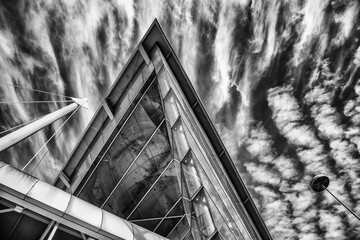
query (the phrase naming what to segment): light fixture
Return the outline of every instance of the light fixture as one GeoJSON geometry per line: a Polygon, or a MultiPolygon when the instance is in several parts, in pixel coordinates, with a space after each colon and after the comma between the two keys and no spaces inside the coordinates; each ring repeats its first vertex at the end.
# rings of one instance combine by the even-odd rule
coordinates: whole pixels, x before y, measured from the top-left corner
{"type": "Polygon", "coordinates": [[[321,192],[325,190],[330,194],[342,205],[350,212],[360,221],[360,218],[350,209],[342,202],[329,190],[327,188],[329,185],[330,181],[328,177],[322,174],[319,174],[314,177],[310,183],[310,187],[316,192],[321,192]]]}

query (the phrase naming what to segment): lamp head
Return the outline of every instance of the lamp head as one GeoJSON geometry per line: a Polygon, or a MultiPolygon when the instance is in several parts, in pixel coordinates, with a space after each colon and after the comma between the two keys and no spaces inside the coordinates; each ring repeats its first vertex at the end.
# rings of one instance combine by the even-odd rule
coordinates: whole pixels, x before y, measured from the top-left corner
{"type": "Polygon", "coordinates": [[[310,187],[316,192],[321,192],[325,190],[329,185],[330,181],[328,177],[322,174],[319,174],[315,176],[310,183],[310,187]]]}

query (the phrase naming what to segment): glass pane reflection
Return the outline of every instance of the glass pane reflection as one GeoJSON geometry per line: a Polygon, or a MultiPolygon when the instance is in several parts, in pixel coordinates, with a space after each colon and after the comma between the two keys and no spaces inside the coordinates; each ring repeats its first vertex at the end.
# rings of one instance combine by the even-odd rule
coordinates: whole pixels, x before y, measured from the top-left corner
{"type": "Polygon", "coordinates": [[[155,67],[156,72],[160,72],[159,71],[163,64],[162,59],[162,55],[157,45],[156,45],[151,49],[150,53],[150,57],[152,62],[155,67]]]}
{"type": "Polygon", "coordinates": [[[113,190],[116,185],[123,176],[125,172],[143,147],[154,132],[156,128],[163,118],[163,113],[157,84],[155,81],[150,87],[141,102],[134,111],[116,138],[91,176],[83,189],[80,193],[79,197],[97,206],[101,206],[113,190]]]}
{"type": "Polygon", "coordinates": [[[185,240],[194,240],[193,236],[191,231],[189,232],[188,232],[184,239],[185,240]]]}
{"type": "Polygon", "coordinates": [[[169,120],[171,126],[173,125],[178,118],[179,116],[178,104],[175,96],[172,91],[171,93],[169,93],[164,101],[165,104],[165,108],[166,116],[169,120]]]}
{"type": "Polygon", "coordinates": [[[167,169],[163,174],[159,180],[154,185],[140,205],[128,219],[132,220],[147,218],[163,217],[174,205],[180,197],[179,174],[179,167],[175,161],[172,161],[167,169]]]}
{"type": "Polygon", "coordinates": [[[157,78],[159,82],[160,88],[162,95],[163,99],[164,98],[170,89],[169,82],[169,77],[168,75],[165,67],[163,67],[157,75],[157,78]]]}
{"type": "Polygon", "coordinates": [[[151,231],[153,231],[160,222],[162,220],[146,220],[142,221],[138,221],[132,222],[135,224],[142,227],[147,229],[151,231]]]}
{"type": "Polygon", "coordinates": [[[176,227],[173,229],[167,237],[168,238],[174,240],[182,240],[185,235],[186,235],[190,228],[186,217],[183,217],[176,227]]]}
{"type": "Polygon", "coordinates": [[[174,126],[172,130],[173,134],[174,142],[174,157],[179,160],[184,156],[187,151],[188,151],[189,147],[185,134],[184,127],[183,127],[181,119],[179,119],[177,123],[174,126]]]}
{"type": "Polygon", "coordinates": [[[245,238],[238,232],[237,232],[236,237],[236,239],[234,235],[231,231],[225,220],[220,213],[218,209],[219,206],[216,206],[215,203],[210,195],[206,193],[207,199],[209,199],[209,207],[213,217],[214,223],[216,227],[220,233],[225,239],[234,240],[241,240],[245,238]]]}
{"type": "Polygon", "coordinates": [[[193,196],[201,186],[201,181],[198,174],[195,163],[196,160],[194,158],[195,156],[190,152],[183,160],[181,163],[183,172],[183,174],[185,181],[187,190],[190,198],[194,197],[193,196]]]}
{"type": "Polygon", "coordinates": [[[211,234],[215,231],[215,227],[213,223],[207,200],[203,190],[202,189],[194,199],[193,202],[196,215],[199,227],[199,230],[201,234],[207,237],[211,236],[211,234]]]}
{"type": "MultiPolygon", "coordinates": [[[[136,160],[136,161],[131,167],[109,200],[104,206],[105,209],[115,214],[126,218],[133,210],[163,171],[172,158],[169,140],[167,134],[165,122],[158,130],[148,143],[143,151],[136,160]]],[[[149,216],[148,218],[153,218],[153,216],[149,216]]]]}
{"type": "Polygon", "coordinates": [[[172,218],[166,219],[163,221],[155,232],[163,236],[167,236],[174,228],[181,219],[183,217],[174,217],[172,218]]]}

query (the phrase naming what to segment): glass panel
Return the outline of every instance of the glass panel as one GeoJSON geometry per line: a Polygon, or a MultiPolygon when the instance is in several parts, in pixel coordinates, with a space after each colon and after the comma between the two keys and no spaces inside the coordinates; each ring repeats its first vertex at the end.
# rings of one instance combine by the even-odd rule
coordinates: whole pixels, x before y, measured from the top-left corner
{"type": "Polygon", "coordinates": [[[42,234],[45,230],[47,226],[48,225],[35,219],[24,214],[22,214],[20,219],[16,226],[10,234],[8,239],[18,240],[16,239],[36,240],[40,238],[42,234]]]}
{"type": "Polygon", "coordinates": [[[105,154],[102,160],[99,164],[81,192],[79,197],[98,206],[102,205],[126,171],[136,157],[154,132],[163,117],[161,102],[156,82],[154,82],[145,95],[141,102],[137,107],[112,143],[110,148],[105,154]]]}
{"type": "Polygon", "coordinates": [[[166,170],[158,181],[154,185],[140,205],[129,218],[131,220],[149,218],[164,217],[167,212],[172,208],[180,196],[179,177],[179,173],[180,167],[178,163],[174,161],[172,161],[166,170]]]}
{"type": "Polygon", "coordinates": [[[221,186],[218,179],[214,173],[214,169],[212,169],[200,148],[194,138],[194,134],[190,132],[185,124],[184,127],[189,144],[191,146],[193,159],[195,165],[197,170],[198,175],[204,187],[208,193],[212,198],[220,213],[227,223],[231,230],[235,236],[248,235],[247,231],[232,204],[222,185],[221,186]]]}
{"type": "Polygon", "coordinates": [[[195,216],[195,214],[193,214],[193,217],[191,219],[191,231],[192,239],[196,240],[200,240],[205,239],[207,238],[203,238],[201,233],[200,233],[198,221],[195,216]]]}
{"type": "MultiPolygon", "coordinates": [[[[133,76],[136,74],[140,74],[138,70],[144,61],[140,53],[137,50],[134,57],[130,59],[130,61],[127,66],[123,71],[123,72],[120,77],[121,78],[117,80],[117,83],[111,91],[112,92],[108,95],[110,96],[108,99],[111,106],[114,106],[118,100],[119,95],[125,96],[124,92],[128,89],[135,89],[133,85],[137,82],[133,80],[139,76],[133,76]]],[[[121,102],[122,100],[121,98],[119,101],[121,102]]]]}
{"type": "Polygon", "coordinates": [[[151,50],[150,53],[150,58],[155,67],[156,72],[160,72],[159,71],[163,64],[162,59],[161,53],[160,50],[156,44],[151,50]]]}
{"type": "Polygon", "coordinates": [[[182,200],[183,202],[182,198],[170,212],[167,216],[177,216],[184,215],[185,213],[183,205],[183,204],[182,200]]]}
{"type": "Polygon", "coordinates": [[[181,240],[186,235],[189,230],[189,225],[187,220],[185,216],[178,224],[170,233],[167,237],[168,238],[174,240],[181,240]]]}
{"type": "Polygon", "coordinates": [[[188,151],[189,147],[185,134],[184,127],[183,127],[181,119],[174,125],[174,126],[172,129],[174,141],[174,156],[175,158],[180,160],[185,154],[188,151]]]}
{"type": "Polygon", "coordinates": [[[209,237],[215,230],[208,204],[208,202],[205,195],[203,190],[202,189],[194,199],[193,202],[196,215],[198,222],[200,233],[204,236],[209,237]]]}
{"type": "Polygon", "coordinates": [[[192,232],[190,232],[192,231],[188,232],[184,239],[182,240],[194,240],[192,232]]]}
{"type": "Polygon", "coordinates": [[[169,93],[164,101],[165,104],[166,116],[169,120],[171,126],[173,125],[178,118],[179,116],[178,104],[175,96],[172,91],[171,93],[169,93]]]}
{"type": "Polygon", "coordinates": [[[226,223],[224,218],[221,215],[218,209],[218,205],[217,207],[214,202],[211,198],[206,192],[205,194],[206,196],[209,201],[209,206],[214,222],[215,225],[218,230],[223,237],[223,238],[228,239],[240,240],[245,238],[239,232],[238,231],[236,235],[237,237],[236,239],[235,237],[226,223]]]}
{"type": "Polygon", "coordinates": [[[118,116],[120,113],[121,117],[124,113],[124,110],[127,110],[131,105],[141,89],[145,81],[145,80],[139,69],[135,73],[134,77],[126,87],[120,80],[119,82],[121,83],[116,86],[117,90],[116,92],[110,94],[107,98],[108,102],[110,106],[118,116]]]}
{"type": "Polygon", "coordinates": [[[186,215],[186,217],[189,223],[191,223],[191,221],[192,217],[196,218],[195,213],[192,202],[186,199],[183,199],[183,204],[186,215]]]}
{"type": "Polygon", "coordinates": [[[165,68],[163,67],[157,75],[157,78],[159,82],[160,88],[161,93],[163,98],[165,97],[170,89],[169,80],[167,72],[165,68]]]}
{"type": "MultiPolygon", "coordinates": [[[[125,178],[121,182],[109,200],[104,206],[105,209],[121,217],[126,218],[133,210],[163,171],[172,159],[171,150],[165,123],[164,122],[146,146],[143,152],[139,156],[126,174],[125,178]]],[[[153,218],[153,216],[149,216],[148,218],[153,218]]]]}
{"type": "MultiPolygon", "coordinates": [[[[66,231],[64,231],[61,229],[59,228],[63,228],[64,230],[66,229],[62,226],[59,226],[59,227],[55,233],[54,238],[53,236],[52,240],[65,240],[63,239],[70,240],[81,240],[84,238],[80,238],[75,236],[71,234],[66,231]]],[[[49,235],[51,231],[50,231],[48,235],[49,235]]]]}
{"type": "MultiPolygon", "coordinates": [[[[14,227],[18,222],[20,220],[21,214],[18,213],[14,211],[9,212],[3,213],[2,213],[0,217],[0,224],[1,228],[0,235],[0,239],[8,239],[14,227]]],[[[1,204],[0,205],[0,210],[7,209],[11,207],[6,207],[1,204]]]]}
{"type": "Polygon", "coordinates": [[[181,217],[176,217],[172,218],[169,218],[164,220],[160,225],[155,232],[161,235],[166,237],[174,228],[181,219],[181,217]]]}
{"type": "Polygon", "coordinates": [[[166,216],[163,222],[159,225],[155,231],[155,232],[160,234],[161,235],[166,237],[172,230],[177,224],[182,217],[183,217],[185,213],[183,204],[182,199],[181,197],[173,208],[166,216]]]}
{"type": "Polygon", "coordinates": [[[196,159],[194,159],[194,156],[191,151],[184,159],[181,164],[182,166],[183,174],[185,181],[188,193],[189,193],[189,197],[192,198],[193,196],[201,186],[201,181],[198,175],[198,173],[195,164],[196,159]]]}
{"type": "Polygon", "coordinates": [[[155,125],[158,126],[161,121],[164,117],[161,100],[160,94],[158,90],[158,85],[157,81],[154,81],[152,85],[149,89],[147,93],[143,98],[141,102],[141,104],[143,107],[145,111],[155,125]]]}
{"type": "Polygon", "coordinates": [[[151,231],[153,231],[160,222],[162,220],[146,220],[142,221],[139,221],[131,222],[137,225],[147,229],[151,231]]]}
{"type": "MultiPolygon", "coordinates": [[[[217,233],[210,239],[213,240],[222,240],[222,239],[219,233],[217,233]]],[[[228,239],[227,237],[226,239],[228,239]]],[[[229,239],[230,239],[230,238],[229,237],[229,239]]]]}

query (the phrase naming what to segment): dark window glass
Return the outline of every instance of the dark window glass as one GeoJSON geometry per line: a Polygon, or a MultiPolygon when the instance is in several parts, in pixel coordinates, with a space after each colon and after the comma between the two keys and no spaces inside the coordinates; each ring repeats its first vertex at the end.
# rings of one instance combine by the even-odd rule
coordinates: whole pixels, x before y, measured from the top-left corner
{"type": "Polygon", "coordinates": [[[162,220],[156,219],[158,220],[152,220],[148,219],[150,220],[138,221],[132,222],[135,224],[142,227],[147,229],[151,231],[153,231],[160,222],[162,220]]]}
{"type": "Polygon", "coordinates": [[[170,79],[168,75],[167,71],[165,67],[162,67],[160,71],[157,75],[157,76],[159,83],[161,92],[163,97],[165,97],[170,89],[170,82],[169,84],[170,79]]]}
{"type": "Polygon", "coordinates": [[[190,228],[189,225],[188,221],[186,217],[183,217],[174,229],[171,231],[167,237],[168,238],[174,240],[182,240],[184,237],[188,232],[190,228]]]}
{"type": "MultiPolygon", "coordinates": [[[[219,233],[217,233],[210,239],[213,240],[222,240],[222,239],[219,233]]],[[[228,239],[227,237],[226,239],[228,239]]],[[[230,239],[230,238],[229,237],[229,239],[230,239]]]]}
{"type": "Polygon", "coordinates": [[[39,239],[45,230],[47,226],[48,225],[24,214],[22,214],[20,219],[13,231],[9,237],[9,239],[17,239],[32,240],[39,239]]]}
{"type": "Polygon", "coordinates": [[[162,111],[161,100],[159,94],[157,82],[155,81],[151,86],[143,98],[141,102],[134,111],[112,143],[110,147],[80,193],[79,197],[97,206],[102,206],[105,201],[124,175],[135,159],[157,128],[164,116],[162,111]]]}
{"type": "Polygon", "coordinates": [[[192,232],[191,231],[189,232],[188,233],[185,237],[184,240],[194,240],[192,232]]]}
{"type": "Polygon", "coordinates": [[[178,162],[172,161],[160,178],[150,190],[145,198],[141,203],[139,207],[133,212],[129,219],[132,220],[145,218],[149,218],[164,217],[168,211],[172,208],[180,196],[179,173],[180,168],[178,162]]]}
{"type": "MultiPolygon", "coordinates": [[[[0,216],[0,224],[1,228],[0,235],[0,239],[8,239],[8,238],[14,227],[18,222],[20,220],[21,214],[18,213],[14,211],[10,211],[12,212],[1,213],[0,216]]],[[[6,209],[10,208],[0,204],[0,210],[6,209]]]]}
{"type": "MultiPolygon", "coordinates": [[[[151,139],[143,151],[136,160],[118,186],[109,200],[104,206],[105,209],[125,218],[129,215],[151,187],[172,159],[171,150],[165,123],[164,122],[151,139]]],[[[152,218],[155,216],[149,216],[145,218],[152,218]]],[[[135,218],[139,220],[143,218],[135,218]]]]}
{"type": "Polygon", "coordinates": [[[174,229],[177,224],[181,219],[183,217],[171,217],[169,218],[164,220],[160,225],[155,232],[159,234],[159,235],[166,236],[174,229]]]}

